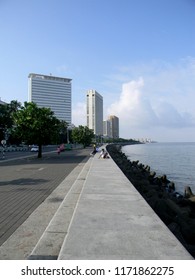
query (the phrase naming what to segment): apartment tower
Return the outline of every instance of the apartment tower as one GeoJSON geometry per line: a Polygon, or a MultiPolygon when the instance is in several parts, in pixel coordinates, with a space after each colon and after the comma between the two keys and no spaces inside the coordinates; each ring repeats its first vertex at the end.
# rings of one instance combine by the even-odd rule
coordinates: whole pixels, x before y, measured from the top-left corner
{"type": "Polygon", "coordinates": [[[110,128],[111,132],[111,136],[114,140],[115,139],[119,138],[119,118],[113,115],[109,116],[110,128]]]}
{"type": "Polygon", "coordinates": [[[105,120],[104,122],[103,120],[103,136],[108,138],[112,138],[111,131],[111,125],[109,124],[111,124],[109,120],[105,120]]]}
{"type": "Polygon", "coordinates": [[[46,107],[51,109],[54,113],[56,117],[60,120],[66,121],[69,124],[71,124],[72,117],[71,102],[72,98],[71,97],[71,79],[67,78],[59,77],[55,77],[51,75],[46,75],[30,73],[28,77],[29,82],[28,87],[29,85],[28,92],[28,101],[36,103],[38,107],[46,107]]]}
{"type": "Polygon", "coordinates": [[[87,99],[87,124],[88,128],[93,129],[95,135],[103,135],[103,98],[97,91],[93,90],[88,90],[86,95],[87,99]]]}

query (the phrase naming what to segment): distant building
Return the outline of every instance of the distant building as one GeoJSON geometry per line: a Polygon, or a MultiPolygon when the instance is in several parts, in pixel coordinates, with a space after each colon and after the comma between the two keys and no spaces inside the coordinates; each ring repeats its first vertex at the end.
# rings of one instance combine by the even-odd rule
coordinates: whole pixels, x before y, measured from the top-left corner
{"type": "Polygon", "coordinates": [[[115,139],[119,138],[119,118],[113,115],[112,115],[110,116],[109,117],[110,124],[111,134],[111,138],[115,139]]]}
{"type": "Polygon", "coordinates": [[[109,120],[105,120],[104,122],[103,120],[103,136],[109,138],[113,137],[111,135],[111,128],[110,121],[109,120]]]}
{"type": "Polygon", "coordinates": [[[103,122],[103,135],[104,137],[116,139],[119,138],[119,118],[113,115],[112,115],[108,117],[108,119],[103,122]]]}
{"type": "Polygon", "coordinates": [[[44,107],[49,108],[53,111],[55,115],[59,120],[63,120],[70,124],[71,124],[72,114],[71,103],[72,99],[71,86],[71,79],[67,78],[58,77],[31,73],[28,77],[29,82],[28,87],[29,85],[28,94],[28,101],[36,103],[38,107],[44,107]]]}
{"type": "Polygon", "coordinates": [[[88,90],[86,95],[87,99],[87,124],[88,128],[93,129],[95,135],[103,135],[103,98],[97,91],[93,90],[88,90]]]}

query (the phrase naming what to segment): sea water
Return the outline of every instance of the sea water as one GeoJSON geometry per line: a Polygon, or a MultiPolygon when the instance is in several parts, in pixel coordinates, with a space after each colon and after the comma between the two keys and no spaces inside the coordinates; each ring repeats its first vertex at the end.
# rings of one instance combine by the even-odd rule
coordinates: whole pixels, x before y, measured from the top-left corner
{"type": "Polygon", "coordinates": [[[154,143],[144,144],[128,145],[123,147],[122,150],[131,161],[136,160],[145,165],[149,165],[152,171],[156,171],[156,176],[160,176],[166,174],[168,179],[174,182],[176,189],[179,193],[183,194],[185,186],[190,186],[195,195],[195,143],[190,142],[186,143],[177,143],[154,143]]]}

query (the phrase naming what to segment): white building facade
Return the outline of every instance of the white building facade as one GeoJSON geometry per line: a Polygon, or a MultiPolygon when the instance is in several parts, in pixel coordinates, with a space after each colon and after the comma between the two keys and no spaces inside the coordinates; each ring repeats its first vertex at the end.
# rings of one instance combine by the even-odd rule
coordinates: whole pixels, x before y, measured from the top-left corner
{"type": "Polygon", "coordinates": [[[60,120],[66,121],[69,124],[71,124],[72,118],[72,87],[71,83],[72,79],[60,77],[56,77],[52,76],[31,73],[28,77],[28,101],[36,103],[38,107],[43,107],[50,108],[54,113],[56,117],[60,120]]]}
{"type": "Polygon", "coordinates": [[[87,99],[87,124],[88,128],[93,129],[95,135],[103,135],[103,98],[97,91],[93,90],[88,90],[86,95],[87,99]]]}

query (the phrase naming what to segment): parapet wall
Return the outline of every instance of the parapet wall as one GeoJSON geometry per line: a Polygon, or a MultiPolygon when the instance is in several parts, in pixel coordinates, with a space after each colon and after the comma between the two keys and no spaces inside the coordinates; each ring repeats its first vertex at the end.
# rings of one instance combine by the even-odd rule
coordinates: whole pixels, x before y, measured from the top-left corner
{"type": "Polygon", "coordinates": [[[177,193],[174,189],[174,187],[166,177],[166,174],[161,177],[155,177],[155,173],[151,173],[149,166],[145,166],[137,161],[131,162],[121,151],[120,145],[108,145],[107,149],[114,160],[124,174],[135,187],[142,196],[164,223],[167,227],[177,238],[192,256],[195,257],[195,202],[188,199],[177,193]]]}

